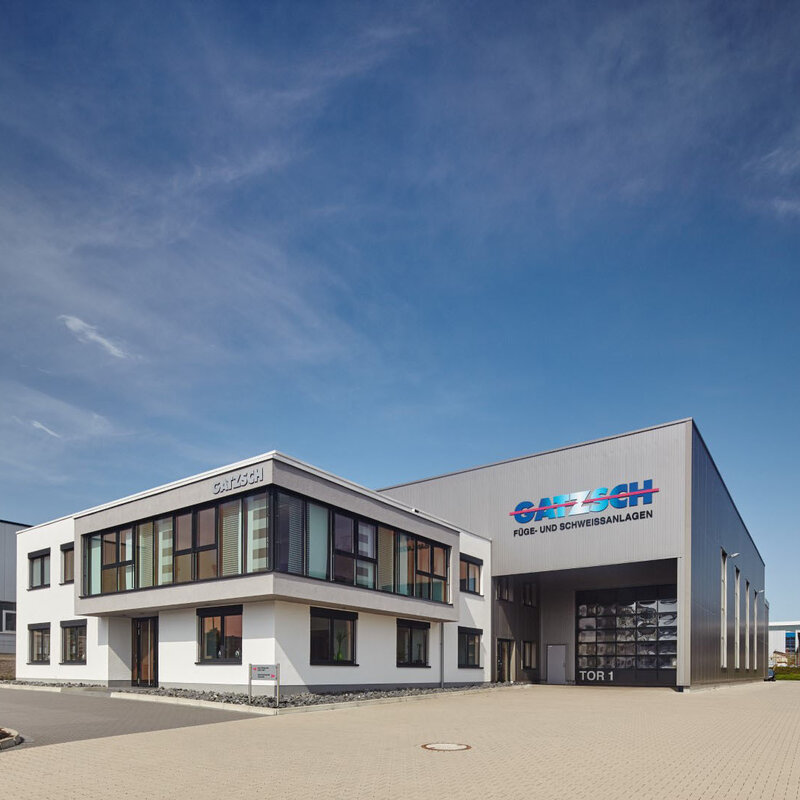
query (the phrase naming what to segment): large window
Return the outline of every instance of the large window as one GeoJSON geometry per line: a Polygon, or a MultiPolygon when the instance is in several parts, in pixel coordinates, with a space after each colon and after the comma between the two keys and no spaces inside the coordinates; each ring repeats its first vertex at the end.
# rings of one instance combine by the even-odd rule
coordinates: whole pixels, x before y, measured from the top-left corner
{"type": "Polygon", "coordinates": [[[380,526],[377,522],[275,488],[135,523],[127,527],[83,536],[84,594],[95,595],[227,577],[271,570],[446,603],[449,599],[449,547],[422,537],[380,526]]]}
{"type": "Polygon", "coordinates": [[[79,620],[77,621],[61,621],[62,648],[62,663],[67,664],[86,664],[86,620],[79,620]]]}
{"type": "Polygon", "coordinates": [[[267,570],[269,566],[269,517],[268,496],[265,492],[245,497],[243,501],[244,509],[246,572],[257,572],[267,570]]]}
{"type": "Polygon", "coordinates": [[[467,593],[480,594],[481,586],[481,578],[482,560],[473,558],[462,554],[460,558],[460,590],[467,593]]]}
{"type": "Polygon", "coordinates": [[[28,626],[29,634],[29,662],[49,664],[50,658],[50,623],[44,623],[42,624],[33,624],[28,626]]]}
{"type": "Polygon", "coordinates": [[[310,611],[310,664],[315,665],[355,665],[355,627],[358,614],[354,613],[312,607],[310,611]]]}
{"type": "Polygon", "coordinates": [[[242,605],[211,608],[197,609],[198,625],[198,637],[199,663],[242,663],[242,605]]]}
{"type": "Polygon", "coordinates": [[[63,584],[74,583],[74,542],[70,542],[61,546],[62,561],[61,566],[61,581],[63,584]]]}
{"type": "Polygon", "coordinates": [[[100,538],[101,543],[102,565],[100,580],[102,593],[109,593],[119,591],[123,591],[134,588],[134,562],[133,527],[128,527],[116,531],[112,531],[102,534],[100,538]]]}
{"type": "Polygon", "coordinates": [[[458,627],[458,668],[476,668],[480,667],[480,653],[482,630],[463,627],[458,627]]]}
{"type": "Polygon", "coordinates": [[[397,619],[397,667],[428,667],[428,641],[430,624],[425,622],[397,619]]]}
{"type": "Polygon", "coordinates": [[[38,551],[29,554],[29,589],[47,588],[50,585],[50,548],[38,551]]]}
{"type": "Polygon", "coordinates": [[[301,498],[283,493],[277,494],[276,547],[276,563],[278,571],[301,575],[304,573],[305,515],[304,502],[301,498]]]}

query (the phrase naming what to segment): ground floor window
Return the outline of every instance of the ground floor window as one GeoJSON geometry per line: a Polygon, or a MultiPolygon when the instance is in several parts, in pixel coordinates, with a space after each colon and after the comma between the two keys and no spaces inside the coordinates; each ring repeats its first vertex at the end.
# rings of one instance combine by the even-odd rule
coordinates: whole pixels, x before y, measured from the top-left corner
{"type": "Polygon", "coordinates": [[[473,668],[480,667],[480,647],[482,630],[478,629],[459,627],[458,632],[458,667],[461,668],[469,667],[473,668]]]}
{"type": "Polygon", "coordinates": [[[536,642],[524,641],[522,651],[522,665],[523,669],[536,669],[537,665],[536,652],[536,642]]]}
{"type": "Polygon", "coordinates": [[[86,621],[72,621],[70,622],[61,622],[62,644],[62,663],[86,664],[86,621]]]}
{"type": "Polygon", "coordinates": [[[198,609],[199,663],[242,663],[242,605],[198,609]]]}
{"type": "Polygon", "coordinates": [[[49,664],[50,658],[50,623],[29,625],[29,659],[30,663],[42,663],[49,664]]]}
{"type": "Polygon", "coordinates": [[[406,667],[421,667],[428,666],[428,641],[430,624],[425,622],[397,619],[397,666],[406,667]]]}
{"type": "Polygon", "coordinates": [[[355,633],[357,614],[355,613],[312,607],[310,611],[310,664],[315,665],[355,665],[355,633]]]}

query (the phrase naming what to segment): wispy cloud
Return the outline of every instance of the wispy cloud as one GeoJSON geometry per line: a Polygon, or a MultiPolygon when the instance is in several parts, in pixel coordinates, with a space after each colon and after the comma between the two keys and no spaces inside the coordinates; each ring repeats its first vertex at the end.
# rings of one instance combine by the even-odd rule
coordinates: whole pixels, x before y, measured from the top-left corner
{"type": "Polygon", "coordinates": [[[60,315],[59,320],[63,321],[68,330],[72,332],[78,340],[84,343],[94,343],[98,345],[110,355],[116,358],[123,359],[130,358],[130,355],[117,345],[107,338],[98,333],[97,328],[85,322],[78,317],[66,315],[60,315]]]}
{"type": "Polygon", "coordinates": [[[55,438],[60,439],[62,438],[60,434],[57,433],[40,422],[36,420],[32,420],[31,423],[33,427],[46,433],[55,438]]]}

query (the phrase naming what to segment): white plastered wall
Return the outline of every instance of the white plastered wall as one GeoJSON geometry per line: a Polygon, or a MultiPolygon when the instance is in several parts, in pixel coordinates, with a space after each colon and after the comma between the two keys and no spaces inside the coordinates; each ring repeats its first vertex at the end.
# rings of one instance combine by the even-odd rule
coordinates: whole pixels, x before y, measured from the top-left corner
{"type": "MultiPolygon", "coordinates": [[[[491,542],[487,539],[468,533],[461,532],[460,537],[460,552],[482,560],[480,596],[459,592],[459,622],[445,625],[445,683],[479,683],[491,681],[492,657],[491,605],[492,601],[491,572],[491,542]],[[483,631],[481,639],[481,669],[458,667],[458,626],[481,629],[483,631]]],[[[452,580],[457,583],[459,576],[457,572],[452,580]]]]}
{"type": "MultiPolygon", "coordinates": [[[[159,684],[170,686],[201,685],[225,687],[244,687],[247,683],[248,664],[275,664],[275,643],[274,639],[275,621],[274,601],[244,604],[242,616],[242,664],[198,664],[198,639],[197,612],[195,608],[163,611],[159,614],[158,640],[159,644],[158,676],[159,684]]],[[[254,693],[259,693],[269,687],[254,685],[254,693]]]]}
{"type": "MultiPolygon", "coordinates": [[[[108,636],[108,621],[87,617],[87,651],[85,664],[61,664],[62,640],[61,621],[81,619],[74,611],[75,585],[61,584],[62,564],[61,545],[74,541],[74,519],[67,518],[34,528],[24,530],[17,535],[17,630],[16,677],[21,680],[96,683],[105,684],[109,677],[109,660],[116,661],[124,657],[124,649],[120,652],[121,641],[108,636]],[[29,644],[28,625],[50,623],[50,664],[29,664],[29,644]],[[29,554],[50,547],[50,587],[29,590],[29,554]]],[[[80,564],[75,564],[75,579],[80,581],[80,564]]],[[[130,632],[123,646],[130,651],[130,632]]],[[[130,670],[126,677],[130,681],[130,670]]]]}

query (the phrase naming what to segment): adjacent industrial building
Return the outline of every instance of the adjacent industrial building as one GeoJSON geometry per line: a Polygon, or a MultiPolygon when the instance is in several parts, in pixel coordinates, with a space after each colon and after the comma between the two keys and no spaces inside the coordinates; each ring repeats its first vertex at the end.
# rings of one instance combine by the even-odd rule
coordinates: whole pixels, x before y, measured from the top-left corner
{"type": "Polygon", "coordinates": [[[764,593],[764,564],[692,420],[683,420],[640,431],[374,491],[276,452],[162,486],[20,532],[18,536],[17,676],[21,679],[244,690],[250,664],[280,664],[281,684],[289,691],[470,684],[499,681],[670,686],[680,689],[710,683],[760,679],[766,670],[768,609],[764,593]]]}
{"type": "Polygon", "coordinates": [[[0,520],[0,655],[15,654],[16,632],[16,531],[28,527],[23,524],[0,520]]]}
{"type": "Polygon", "coordinates": [[[800,621],[769,622],[769,638],[768,649],[771,666],[798,666],[798,646],[800,642],[800,621]]]}
{"type": "Polygon", "coordinates": [[[762,678],[767,665],[768,606],[765,600],[764,563],[693,420],[686,419],[643,430],[388,488],[384,492],[492,539],[492,579],[496,589],[492,624],[497,674],[515,680],[673,686],[677,688],[762,678]],[[525,641],[534,641],[539,652],[535,663],[529,659],[525,641]]]}

